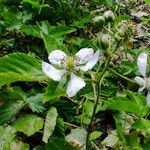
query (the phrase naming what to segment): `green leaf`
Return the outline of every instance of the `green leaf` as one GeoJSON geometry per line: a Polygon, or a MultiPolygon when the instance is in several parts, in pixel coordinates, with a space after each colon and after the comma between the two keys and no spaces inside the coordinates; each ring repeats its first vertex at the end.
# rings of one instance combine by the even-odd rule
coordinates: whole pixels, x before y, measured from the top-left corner
{"type": "Polygon", "coordinates": [[[61,84],[61,80],[60,82],[52,81],[52,80],[48,82],[48,86],[46,90],[46,92],[44,96],[43,102],[46,102],[54,99],[56,101],[57,98],[58,100],[61,96],[65,96],[66,94],[65,88],[64,87],[62,83],[61,84]]]}
{"type": "Polygon", "coordinates": [[[84,147],[86,143],[87,131],[83,128],[75,128],[77,129],[73,129],[70,134],[66,136],[66,141],[70,143],[72,145],[77,148],[83,148],[84,147]]]}
{"type": "Polygon", "coordinates": [[[10,145],[10,150],[29,150],[29,145],[25,143],[21,142],[11,142],[10,145]]]}
{"type": "Polygon", "coordinates": [[[49,25],[50,24],[46,21],[42,21],[44,22],[39,23],[36,25],[31,25],[33,26],[29,25],[31,26],[24,25],[21,27],[21,31],[29,35],[31,35],[35,37],[41,38],[44,42],[45,47],[48,53],[49,54],[52,50],[59,49],[66,51],[67,51],[66,47],[64,46],[63,41],[65,35],[73,32],[77,30],[73,28],[71,28],[63,24],[58,24],[57,26],[53,26],[49,25]]]}
{"type": "Polygon", "coordinates": [[[139,104],[133,99],[132,100],[128,98],[124,97],[116,97],[112,98],[105,102],[103,106],[102,105],[101,110],[114,110],[123,111],[130,112],[134,113],[138,115],[142,115],[143,114],[143,110],[145,106],[142,105],[142,106],[139,104]]]}
{"type": "Polygon", "coordinates": [[[14,82],[19,81],[42,81],[47,78],[44,74],[41,68],[41,62],[37,59],[32,56],[27,55],[22,53],[14,53],[5,56],[1,58],[0,59],[0,86],[14,82]]]}
{"type": "Polygon", "coordinates": [[[105,0],[106,4],[111,7],[112,6],[113,2],[112,0],[105,0]]]}
{"type": "Polygon", "coordinates": [[[34,96],[32,96],[30,97],[25,99],[25,100],[28,104],[28,105],[31,109],[33,112],[39,112],[37,113],[42,112],[46,109],[45,108],[43,102],[44,97],[43,94],[38,94],[34,96]]]}
{"type": "Polygon", "coordinates": [[[10,91],[5,92],[7,91],[0,91],[0,100],[4,101],[2,100],[7,101],[22,100],[25,98],[25,94],[19,86],[14,86],[16,87],[12,87],[8,90],[10,91]]]}
{"type": "Polygon", "coordinates": [[[116,130],[115,130],[111,131],[111,133],[102,141],[102,145],[113,148],[118,142],[119,140],[119,138],[118,138],[116,130]]]}
{"type": "Polygon", "coordinates": [[[0,149],[3,150],[10,150],[10,143],[14,140],[15,136],[15,131],[16,133],[15,129],[10,126],[4,127],[0,126],[0,149]]]}
{"type": "Polygon", "coordinates": [[[9,102],[5,103],[1,106],[0,107],[0,124],[2,124],[8,121],[12,118],[25,106],[25,102],[21,101],[17,101],[13,102],[9,102]]]}
{"type": "Polygon", "coordinates": [[[24,3],[28,3],[34,6],[40,6],[39,0],[23,0],[24,3]]]}
{"type": "Polygon", "coordinates": [[[22,117],[17,120],[16,121],[13,125],[13,126],[16,130],[17,131],[22,132],[28,136],[34,135],[34,134],[40,130],[43,126],[43,119],[35,115],[26,115],[22,117]]]}
{"type": "Polygon", "coordinates": [[[74,148],[70,145],[70,144],[63,139],[62,138],[54,137],[52,138],[51,138],[49,143],[47,145],[44,150],[78,150],[74,148]]]}
{"type": "Polygon", "coordinates": [[[63,45],[62,40],[59,40],[52,36],[41,33],[41,36],[44,42],[45,47],[48,53],[49,54],[52,50],[59,49],[65,51],[67,51],[66,47],[63,45]]]}
{"type": "Polygon", "coordinates": [[[146,132],[150,132],[150,120],[148,120],[143,118],[139,120],[138,120],[133,124],[132,128],[138,130],[146,132]]]}
{"type": "Polygon", "coordinates": [[[49,138],[52,134],[55,128],[56,124],[56,120],[58,115],[57,111],[55,107],[51,107],[46,116],[46,119],[44,127],[44,133],[42,141],[45,141],[43,142],[48,143],[48,140],[49,138]]]}
{"type": "Polygon", "coordinates": [[[90,139],[89,137],[90,141],[95,140],[101,136],[102,132],[100,131],[92,131],[94,132],[90,133],[90,139]]]}
{"type": "Polygon", "coordinates": [[[145,3],[150,4],[150,1],[148,0],[144,0],[145,3]]]}

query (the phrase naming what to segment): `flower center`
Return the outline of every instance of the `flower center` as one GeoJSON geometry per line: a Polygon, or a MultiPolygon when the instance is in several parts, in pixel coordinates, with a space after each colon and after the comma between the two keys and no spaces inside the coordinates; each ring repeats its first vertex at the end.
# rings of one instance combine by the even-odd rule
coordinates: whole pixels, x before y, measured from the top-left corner
{"type": "Polygon", "coordinates": [[[67,59],[65,61],[65,66],[64,66],[66,70],[73,71],[75,67],[75,65],[74,58],[72,57],[67,57],[67,59]]]}

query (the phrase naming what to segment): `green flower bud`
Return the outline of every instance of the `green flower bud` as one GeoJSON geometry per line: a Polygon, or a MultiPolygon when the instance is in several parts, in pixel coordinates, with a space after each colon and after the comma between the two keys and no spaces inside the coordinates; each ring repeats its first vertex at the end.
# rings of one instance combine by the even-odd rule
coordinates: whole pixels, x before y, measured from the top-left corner
{"type": "Polygon", "coordinates": [[[110,22],[114,21],[115,17],[113,12],[112,11],[109,11],[105,12],[103,16],[104,16],[106,21],[110,22]]]}
{"type": "Polygon", "coordinates": [[[93,22],[95,25],[99,25],[103,26],[105,23],[105,18],[102,16],[95,16],[97,17],[93,18],[93,22]]]}
{"type": "Polygon", "coordinates": [[[98,39],[97,44],[98,46],[104,50],[108,49],[110,47],[111,41],[111,36],[107,34],[104,34],[98,39]]]}

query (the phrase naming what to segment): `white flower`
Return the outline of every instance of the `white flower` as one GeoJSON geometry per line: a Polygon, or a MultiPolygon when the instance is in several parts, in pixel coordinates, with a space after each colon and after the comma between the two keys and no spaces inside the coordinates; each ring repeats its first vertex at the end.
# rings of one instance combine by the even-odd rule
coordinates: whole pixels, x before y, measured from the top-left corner
{"type": "Polygon", "coordinates": [[[140,72],[143,77],[144,78],[142,78],[138,76],[133,79],[142,87],[139,88],[139,92],[141,92],[145,89],[147,89],[148,92],[147,97],[147,103],[149,107],[150,105],[150,77],[147,77],[146,73],[147,67],[147,59],[148,55],[145,53],[143,53],[139,55],[137,61],[137,65],[140,72]]]}
{"type": "Polygon", "coordinates": [[[79,50],[74,57],[70,56],[67,56],[63,51],[59,50],[55,50],[52,52],[50,54],[48,58],[51,64],[45,63],[47,62],[42,62],[42,68],[45,74],[52,79],[56,81],[60,81],[60,80],[64,74],[70,74],[70,80],[68,84],[67,91],[66,91],[68,96],[71,97],[73,97],[78,91],[84,87],[85,87],[86,83],[85,82],[81,76],[80,77],[76,75],[76,72],[81,71],[87,71],[93,68],[96,63],[98,62],[99,58],[99,51],[98,51],[94,53],[93,49],[89,48],[84,48],[80,50],[79,50]],[[51,65],[52,63],[53,65],[53,66],[51,65]]]}

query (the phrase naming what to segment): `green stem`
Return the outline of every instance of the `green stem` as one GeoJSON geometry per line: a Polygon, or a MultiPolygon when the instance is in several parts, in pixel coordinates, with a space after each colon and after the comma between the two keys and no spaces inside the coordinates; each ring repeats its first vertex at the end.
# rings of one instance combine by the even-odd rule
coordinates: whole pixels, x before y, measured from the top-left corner
{"type": "Polygon", "coordinates": [[[39,10],[38,14],[40,14],[42,10],[43,5],[45,2],[45,0],[43,0],[41,5],[42,5],[39,10]]]}
{"type": "MultiPolygon", "coordinates": [[[[103,78],[103,77],[109,66],[112,58],[112,54],[108,53],[110,52],[108,51],[106,52],[108,57],[104,67],[98,79],[98,83],[96,84],[97,90],[97,97],[96,97],[94,106],[91,119],[90,124],[89,122],[90,129],[87,130],[86,146],[86,150],[89,150],[89,137],[91,130],[90,130],[93,125],[94,118],[96,111],[98,103],[100,96],[101,89],[101,85],[103,78]]],[[[120,45],[122,41],[120,41],[122,40],[118,41],[114,49],[113,53],[115,53],[118,48],[120,45]]]]}
{"type": "Polygon", "coordinates": [[[127,81],[132,83],[137,84],[134,80],[128,78],[117,72],[113,69],[109,68],[107,69],[109,70],[116,75],[127,81]]]}

